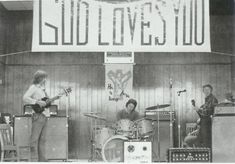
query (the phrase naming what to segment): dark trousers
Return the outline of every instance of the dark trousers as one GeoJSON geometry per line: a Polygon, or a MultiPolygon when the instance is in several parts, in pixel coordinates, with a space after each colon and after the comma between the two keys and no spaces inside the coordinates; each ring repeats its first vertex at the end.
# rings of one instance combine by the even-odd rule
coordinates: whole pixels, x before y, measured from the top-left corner
{"type": "Polygon", "coordinates": [[[30,144],[31,148],[31,160],[34,161],[39,161],[44,162],[42,161],[47,161],[45,157],[45,130],[46,120],[47,120],[44,114],[34,113],[32,117],[32,127],[31,140],[30,144]]]}
{"type": "Polygon", "coordinates": [[[211,118],[209,117],[205,117],[207,118],[201,118],[200,126],[199,139],[202,146],[206,147],[211,148],[212,141],[211,143],[212,137],[211,122],[211,118]]]}

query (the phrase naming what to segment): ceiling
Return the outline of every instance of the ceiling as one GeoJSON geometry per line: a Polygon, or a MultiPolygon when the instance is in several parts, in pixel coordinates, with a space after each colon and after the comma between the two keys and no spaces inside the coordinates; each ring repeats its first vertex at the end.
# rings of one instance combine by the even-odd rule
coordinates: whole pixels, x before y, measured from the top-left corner
{"type": "Polygon", "coordinates": [[[33,0],[0,0],[0,1],[4,7],[8,10],[33,10],[33,0]]]}

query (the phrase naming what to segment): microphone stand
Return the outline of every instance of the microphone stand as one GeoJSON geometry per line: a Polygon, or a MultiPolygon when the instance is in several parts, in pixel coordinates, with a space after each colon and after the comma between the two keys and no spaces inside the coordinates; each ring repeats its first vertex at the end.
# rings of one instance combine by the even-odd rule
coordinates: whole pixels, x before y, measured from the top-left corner
{"type": "Polygon", "coordinates": [[[172,79],[170,79],[170,88],[169,86],[170,92],[170,103],[171,107],[170,108],[170,114],[169,112],[170,116],[170,147],[173,147],[173,116],[171,115],[173,115],[172,100],[172,96],[173,88],[172,79]]]}
{"type": "MultiPolygon", "coordinates": [[[[69,118],[70,118],[69,114],[70,102],[70,97],[68,94],[67,98],[66,109],[66,115],[67,125],[66,126],[68,131],[69,125],[69,118]]],[[[66,139],[67,147],[66,145],[66,150],[67,154],[66,152],[67,156],[66,154],[66,160],[68,160],[68,140],[69,140],[67,135],[66,139]]]]}
{"type": "MultiPolygon", "coordinates": [[[[178,101],[178,146],[180,149],[181,145],[181,113],[180,104],[179,106],[180,101],[178,101]]],[[[177,94],[178,92],[178,97],[180,98],[181,93],[186,92],[186,90],[182,91],[178,91],[177,94]]]]}
{"type": "MultiPolygon", "coordinates": [[[[181,111],[179,103],[181,101],[178,101],[178,147],[180,148],[181,146],[181,111]]],[[[179,100],[180,96],[180,92],[178,92],[178,98],[179,96],[178,100],[179,100]]]]}

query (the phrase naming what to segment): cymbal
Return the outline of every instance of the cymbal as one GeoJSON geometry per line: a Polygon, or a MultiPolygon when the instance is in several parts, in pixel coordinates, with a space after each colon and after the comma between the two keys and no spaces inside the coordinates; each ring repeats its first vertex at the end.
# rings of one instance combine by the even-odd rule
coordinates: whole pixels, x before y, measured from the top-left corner
{"type": "Polygon", "coordinates": [[[134,123],[144,120],[153,120],[145,116],[143,117],[138,119],[134,121],[134,123]]]}
{"type": "Polygon", "coordinates": [[[85,116],[96,119],[103,120],[104,120],[105,122],[106,118],[93,114],[84,114],[84,116],[85,116]]]}
{"type": "Polygon", "coordinates": [[[99,112],[89,112],[87,113],[82,113],[85,114],[102,114],[99,112]]]}
{"type": "Polygon", "coordinates": [[[152,110],[165,108],[170,106],[170,104],[161,104],[163,105],[158,105],[149,107],[144,110],[152,110]]]}

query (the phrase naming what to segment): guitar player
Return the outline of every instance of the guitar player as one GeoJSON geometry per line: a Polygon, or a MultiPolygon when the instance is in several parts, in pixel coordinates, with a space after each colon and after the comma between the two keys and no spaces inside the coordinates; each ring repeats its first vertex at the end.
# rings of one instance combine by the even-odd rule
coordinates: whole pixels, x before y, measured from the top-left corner
{"type": "MultiPolygon", "coordinates": [[[[203,147],[206,147],[211,148],[212,133],[211,132],[211,116],[212,116],[214,112],[214,108],[218,103],[218,101],[214,95],[212,94],[213,88],[210,84],[208,84],[203,86],[203,92],[205,95],[205,102],[199,109],[198,107],[194,107],[200,118],[200,126],[198,138],[200,143],[203,147]]],[[[193,105],[195,106],[195,104],[193,105]]]]}
{"type": "MultiPolygon", "coordinates": [[[[46,116],[42,113],[43,111],[38,110],[34,110],[35,112],[32,117],[32,131],[30,140],[31,152],[31,161],[39,161],[43,162],[46,161],[45,154],[45,135],[43,135],[45,132],[46,116]]],[[[25,93],[23,97],[24,104],[37,104],[42,108],[46,106],[46,102],[41,100],[43,98],[48,96],[45,90],[46,80],[47,82],[47,76],[48,76],[46,72],[41,70],[39,70],[33,75],[33,80],[31,85],[25,93]]]]}

